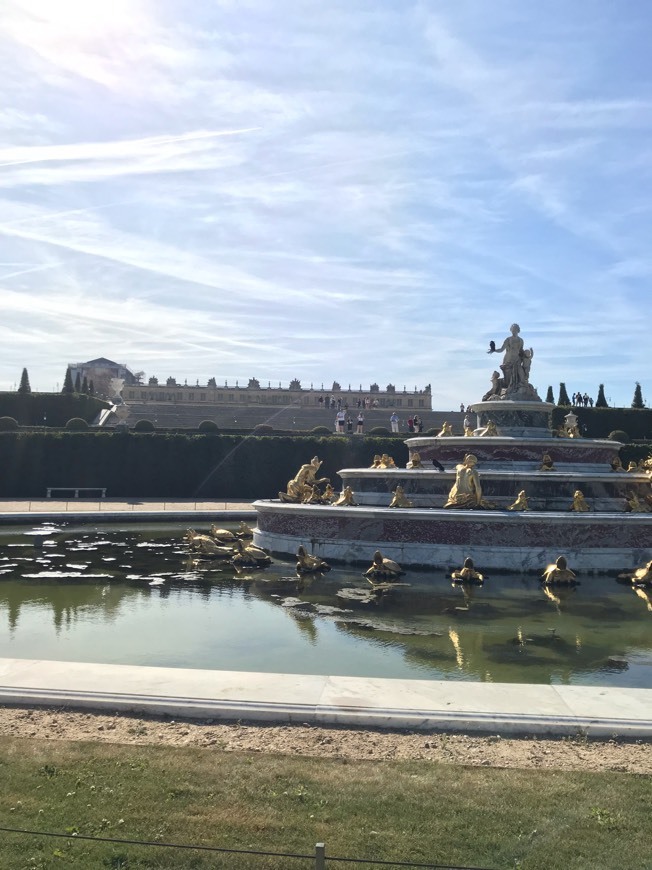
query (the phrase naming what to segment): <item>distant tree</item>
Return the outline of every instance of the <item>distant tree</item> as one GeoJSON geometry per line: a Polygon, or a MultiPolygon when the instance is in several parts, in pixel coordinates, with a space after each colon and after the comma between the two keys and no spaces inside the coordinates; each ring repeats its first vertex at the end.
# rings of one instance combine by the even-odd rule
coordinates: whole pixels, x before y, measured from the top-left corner
{"type": "Polygon", "coordinates": [[[72,378],[71,369],[68,367],[66,370],[63,387],[62,389],[62,393],[67,394],[71,394],[74,392],[74,388],[72,378]]]}
{"type": "Polygon", "coordinates": [[[299,380],[300,379],[294,378],[290,381],[289,388],[291,390],[300,390],[301,388],[301,384],[299,380]]]}
{"type": "Polygon", "coordinates": [[[171,376],[167,378],[166,383],[167,386],[177,386],[177,382],[175,378],[171,376]]]}
{"type": "Polygon", "coordinates": [[[153,376],[151,376],[148,381],[148,385],[153,386],[158,386],[159,382],[157,377],[153,376]]]}
{"type": "Polygon", "coordinates": [[[609,407],[605,397],[604,388],[604,384],[599,384],[598,394],[597,399],[595,403],[595,407],[602,407],[604,408],[609,407]]]}
{"type": "Polygon", "coordinates": [[[631,407],[637,409],[642,409],[645,407],[642,395],[641,386],[639,382],[636,382],[635,390],[633,399],[631,407]]]}
{"type": "Polygon", "coordinates": [[[552,386],[549,386],[547,391],[546,398],[545,402],[554,404],[554,399],[553,390],[552,386]]]}
{"type": "Polygon", "coordinates": [[[88,380],[86,375],[84,375],[82,382],[81,392],[84,394],[88,394],[89,393],[89,389],[88,380]]]}
{"type": "Polygon", "coordinates": [[[571,402],[566,389],[565,382],[560,382],[559,398],[557,404],[560,406],[570,406],[571,402]]]}
{"type": "Polygon", "coordinates": [[[212,377],[208,379],[207,386],[215,388],[216,386],[216,379],[213,377],[212,377]]]}
{"type": "Polygon", "coordinates": [[[91,379],[89,382],[88,390],[88,394],[92,396],[95,395],[95,389],[93,380],[91,379]]]}
{"type": "Polygon", "coordinates": [[[78,370],[75,377],[74,386],[74,392],[76,393],[80,393],[81,391],[81,378],[80,373],[78,370]]]}
{"type": "Polygon", "coordinates": [[[26,368],[23,368],[19,387],[17,393],[24,394],[31,393],[31,387],[29,381],[28,372],[26,368]]]}

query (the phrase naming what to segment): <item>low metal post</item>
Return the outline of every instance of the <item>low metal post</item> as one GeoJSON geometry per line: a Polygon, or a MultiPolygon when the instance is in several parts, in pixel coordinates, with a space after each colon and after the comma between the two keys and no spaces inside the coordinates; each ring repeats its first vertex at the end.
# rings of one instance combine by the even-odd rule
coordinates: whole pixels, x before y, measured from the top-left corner
{"type": "Polygon", "coordinates": [[[315,870],[326,870],[325,843],[317,843],[315,846],[315,870]]]}

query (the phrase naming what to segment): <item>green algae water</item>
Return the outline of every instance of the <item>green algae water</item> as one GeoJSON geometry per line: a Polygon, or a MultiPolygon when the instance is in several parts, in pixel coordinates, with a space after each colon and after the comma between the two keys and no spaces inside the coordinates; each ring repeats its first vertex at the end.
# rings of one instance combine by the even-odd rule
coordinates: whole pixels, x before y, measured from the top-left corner
{"type": "Polygon", "coordinates": [[[349,597],[371,590],[359,568],[336,568],[326,574],[299,579],[292,562],[275,559],[270,568],[237,572],[227,562],[199,561],[188,553],[181,525],[69,525],[33,527],[0,528],[0,657],[269,672],[399,678],[652,687],[652,592],[637,592],[607,576],[581,576],[581,566],[571,564],[582,584],[572,589],[544,589],[535,577],[489,576],[483,587],[454,588],[443,571],[409,571],[402,579],[406,584],[364,603],[349,597]]]}

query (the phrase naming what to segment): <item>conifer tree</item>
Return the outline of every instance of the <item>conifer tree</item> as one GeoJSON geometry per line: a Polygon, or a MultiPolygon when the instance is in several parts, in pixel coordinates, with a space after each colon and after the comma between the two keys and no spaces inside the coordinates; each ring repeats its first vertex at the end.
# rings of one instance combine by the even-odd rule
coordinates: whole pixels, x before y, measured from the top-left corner
{"type": "Polygon", "coordinates": [[[26,368],[23,368],[19,387],[17,393],[24,394],[31,393],[31,387],[29,381],[28,372],[26,368]]]}
{"type": "Polygon", "coordinates": [[[89,393],[89,389],[87,377],[88,376],[84,375],[82,383],[82,387],[81,390],[83,394],[87,394],[89,393]]]}
{"type": "Polygon", "coordinates": [[[547,391],[546,398],[545,402],[554,404],[554,399],[553,390],[552,386],[549,386],[547,391]]]}
{"type": "Polygon", "coordinates": [[[71,369],[68,367],[66,371],[62,393],[67,394],[73,394],[74,390],[71,372],[71,369]]]}
{"type": "Polygon", "coordinates": [[[92,379],[89,381],[88,394],[92,396],[96,394],[95,393],[94,383],[92,379]]]}
{"type": "Polygon", "coordinates": [[[608,407],[604,392],[604,385],[599,383],[598,395],[595,404],[595,408],[599,407],[604,408],[608,407]]]}
{"type": "Polygon", "coordinates": [[[75,378],[74,385],[74,392],[78,394],[81,390],[81,379],[80,372],[78,371],[75,378]]]}
{"type": "Polygon", "coordinates": [[[642,409],[646,406],[644,406],[640,382],[636,382],[635,390],[633,399],[631,407],[637,409],[642,409]]]}
{"type": "Polygon", "coordinates": [[[560,382],[559,398],[557,404],[560,406],[570,406],[571,402],[566,389],[565,382],[560,382]]]}

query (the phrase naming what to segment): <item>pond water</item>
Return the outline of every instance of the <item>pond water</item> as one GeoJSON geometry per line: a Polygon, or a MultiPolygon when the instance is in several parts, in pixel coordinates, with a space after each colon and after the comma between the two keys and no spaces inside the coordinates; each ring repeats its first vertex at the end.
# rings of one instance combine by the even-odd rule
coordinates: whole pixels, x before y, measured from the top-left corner
{"type": "Polygon", "coordinates": [[[0,657],[115,663],[158,666],[379,677],[652,687],[652,592],[639,594],[609,577],[581,576],[581,566],[574,566],[583,582],[574,589],[545,590],[535,577],[490,576],[483,587],[454,588],[443,572],[411,571],[402,578],[406,585],[365,604],[337,596],[340,589],[371,589],[358,568],[341,568],[299,581],[292,562],[276,561],[264,570],[248,569],[239,574],[227,563],[193,561],[183,541],[184,528],[159,524],[146,526],[73,525],[47,527],[45,539],[29,534],[31,527],[0,528],[0,657]]]}

